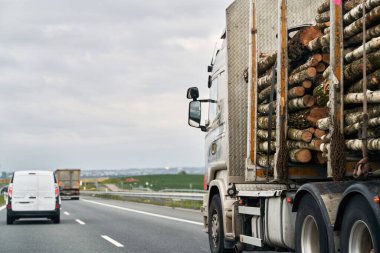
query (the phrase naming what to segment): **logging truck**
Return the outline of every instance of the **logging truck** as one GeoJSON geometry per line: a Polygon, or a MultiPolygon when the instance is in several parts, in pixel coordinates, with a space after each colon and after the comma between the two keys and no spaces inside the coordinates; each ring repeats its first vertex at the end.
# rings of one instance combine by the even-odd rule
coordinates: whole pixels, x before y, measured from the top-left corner
{"type": "Polygon", "coordinates": [[[234,0],[226,10],[226,29],[220,39],[221,44],[208,68],[209,76],[208,82],[209,98],[199,99],[199,90],[194,86],[187,91],[189,102],[188,124],[205,132],[205,158],[206,162],[205,183],[205,195],[202,208],[204,229],[208,234],[211,253],[254,251],[267,251],[307,253],[380,253],[380,0],[234,0]]]}

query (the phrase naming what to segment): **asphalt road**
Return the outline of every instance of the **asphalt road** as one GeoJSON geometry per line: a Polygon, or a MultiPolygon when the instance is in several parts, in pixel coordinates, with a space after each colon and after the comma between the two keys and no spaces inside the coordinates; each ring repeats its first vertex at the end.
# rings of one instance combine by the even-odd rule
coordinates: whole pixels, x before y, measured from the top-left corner
{"type": "Polygon", "coordinates": [[[11,225],[6,225],[6,210],[0,210],[0,252],[9,253],[21,253],[25,252],[32,253],[73,253],[78,252],[82,253],[89,252],[93,253],[97,252],[158,253],[210,253],[206,234],[202,230],[200,212],[194,211],[126,202],[106,200],[87,197],[83,197],[80,201],[68,200],[62,202],[61,219],[61,224],[54,224],[48,220],[20,220],[11,225]]]}

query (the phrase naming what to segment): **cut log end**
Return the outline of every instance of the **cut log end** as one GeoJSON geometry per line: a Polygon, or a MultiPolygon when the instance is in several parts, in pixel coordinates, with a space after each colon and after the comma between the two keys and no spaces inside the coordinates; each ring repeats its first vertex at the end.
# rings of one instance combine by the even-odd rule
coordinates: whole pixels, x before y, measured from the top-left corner
{"type": "Polygon", "coordinates": [[[313,135],[312,133],[308,131],[304,131],[301,136],[302,141],[306,142],[310,142],[312,139],[313,135]]]}
{"type": "Polygon", "coordinates": [[[302,86],[306,89],[310,89],[312,86],[313,85],[312,81],[308,80],[304,80],[302,83],[302,86]]]}
{"type": "Polygon", "coordinates": [[[290,158],[292,162],[301,163],[307,163],[311,161],[312,157],[311,151],[306,149],[295,149],[290,151],[290,158]]]}

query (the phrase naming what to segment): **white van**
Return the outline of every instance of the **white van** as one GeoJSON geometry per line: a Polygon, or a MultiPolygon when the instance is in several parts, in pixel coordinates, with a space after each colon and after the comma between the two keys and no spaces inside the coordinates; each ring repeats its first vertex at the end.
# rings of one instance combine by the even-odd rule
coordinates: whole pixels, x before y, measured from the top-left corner
{"type": "Polygon", "coordinates": [[[8,188],[7,215],[7,224],[12,224],[16,219],[25,218],[47,218],[53,220],[54,223],[60,223],[60,209],[61,203],[57,181],[52,171],[18,171],[13,174],[11,182],[8,188]]]}

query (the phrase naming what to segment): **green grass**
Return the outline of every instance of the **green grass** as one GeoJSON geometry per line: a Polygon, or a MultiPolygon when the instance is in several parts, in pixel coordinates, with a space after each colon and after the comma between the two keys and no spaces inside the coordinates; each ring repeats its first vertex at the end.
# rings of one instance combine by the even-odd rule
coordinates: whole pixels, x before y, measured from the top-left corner
{"type": "Polygon", "coordinates": [[[189,209],[200,210],[200,209],[202,205],[202,201],[186,200],[180,200],[160,199],[162,200],[143,198],[136,198],[123,196],[111,195],[103,194],[99,194],[95,196],[97,197],[107,199],[117,200],[122,201],[128,201],[132,202],[150,204],[162,206],[166,206],[174,208],[185,208],[189,209]]]}
{"type": "Polygon", "coordinates": [[[3,195],[1,195],[0,198],[0,206],[2,206],[6,203],[5,202],[3,195]]]}
{"type": "Polygon", "coordinates": [[[101,183],[104,184],[116,184],[118,187],[126,189],[138,188],[142,187],[144,188],[148,187],[156,191],[167,189],[190,189],[203,190],[203,175],[189,175],[177,174],[175,175],[156,175],[136,176],[117,178],[111,178],[106,180],[101,183]],[[129,178],[133,178],[139,181],[131,183],[125,181],[129,178]]]}

